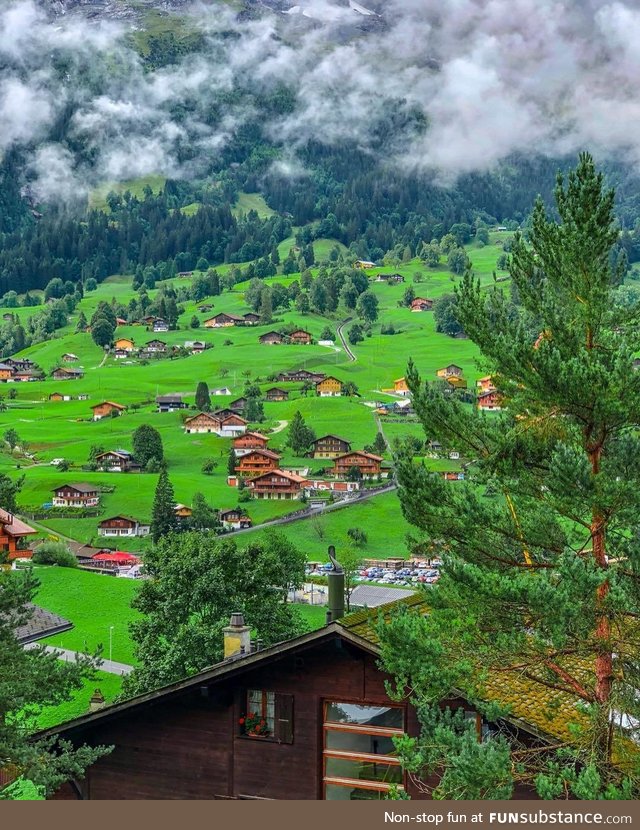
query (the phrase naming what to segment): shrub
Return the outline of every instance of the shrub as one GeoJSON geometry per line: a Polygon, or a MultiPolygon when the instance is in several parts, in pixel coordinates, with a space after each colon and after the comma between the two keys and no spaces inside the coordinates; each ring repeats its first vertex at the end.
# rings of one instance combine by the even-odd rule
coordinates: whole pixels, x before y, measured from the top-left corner
{"type": "Polygon", "coordinates": [[[76,558],[64,543],[50,541],[44,542],[36,548],[33,554],[32,561],[37,564],[50,565],[57,565],[61,567],[67,567],[74,568],[79,565],[76,558]]]}

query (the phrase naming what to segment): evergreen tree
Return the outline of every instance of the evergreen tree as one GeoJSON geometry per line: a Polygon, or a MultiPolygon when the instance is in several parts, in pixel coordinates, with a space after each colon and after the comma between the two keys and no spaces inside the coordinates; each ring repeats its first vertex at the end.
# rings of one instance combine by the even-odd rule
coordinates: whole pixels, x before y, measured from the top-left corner
{"type": "Polygon", "coordinates": [[[100,317],[91,325],[91,336],[96,345],[104,348],[108,346],[112,343],[115,331],[115,329],[106,318],[100,317]]]}
{"type": "Polygon", "coordinates": [[[227,466],[228,470],[228,474],[231,476],[235,475],[236,471],[237,458],[232,447],[229,452],[228,459],[228,464],[227,466]]]}
{"type": "Polygon", "coordinates": [[[261,399],[257,397],[249,397],[248,400],[245,412],[245,416],[246,420],[252,423],[258,423],[263,421],[265,417],[264,412],[263,404],[261,399]]]}
{"type": "Polygon", "coordinates": [[[195,404],[197,409],[204,412],[209,412],[211,408],[211,399],[208,384],[203,381],[198,383],[195,395],[195,404]]]}
{"type": "Polygon", "coordinates": [[[376,321],[378,317],[378,306],[379,304],[377,296],[371,291],[366,291],[360,295],[356,305],[356,312],[361,319],[370,324],[376,321]]]}
{"type": "Polygon", "coordinates": [[[76,328],[76,332],[80,332],[84,331],[87,327],[88,323],[87,319],[83,311],[80,311],[77,322],[76,328]]]}
{"type": "Polygon", "coordinates": [[[133,451],[134,456],[139,463],[144,467],[153,457],[159,463],[163,462],[164,458],[162,440],[159,432],[153,427],[146,424],[141,424],[134,432],[132,437],[133,451]]]}
{"type": "Polygon", "coordinates": [[[192,514],[190,520],[190,527],[194,530],[205,530],[218,529],[221,525],[218,516],[218,511],[209,505],[201,492],[197,492],[193,494],[192,505],[192,514]]]}
{"type": "Polygon", "coordinates": [[[260,305],[258,312],[263,323],[270,323],[273,318],[273,311],[271,290],[266,286],[262,291],[260,305]]]}
{"type": "Polygon", "coordinates": [[[385,668],[414,690],[423,723],[423,739],[402,745],[401,758],[424,779],[439,770],[438,798],[508,798],[515,780],[532,783],[544,798],[638,798],[640,778],[632,734],[638,719],[640,579],[640,374],[631,368],[640,346],[637,311],[614,310],[613,291],[618,275],[611,270],[609,254],[619,235],[614,219],[614,193],[606,190],[590,156],[582,154],[577,169],[556,184],[558,223],[548,219],[542,201],[536,202],[528,244],[518,235],[513,246],[511,269],[520,304],[516,309],[496,287],[484,292],[468,273],[458,293],[457,317],[480,350],[500,396],[502,413],[488,416],[423,385],[411,364],[406,378],[426,436],[475,460],[465,481],[453,487],[405,455],[398,458],[397,469],[403,513],[444,556],[443,576],[430,594],[430,615],[398,617],[383,634],[385,668]],[[550,714],[560,706],[570,713],[564,747],[526,753],[497,730],[479,743],[462,721],[442,712],[432,703],[449,697],[454,687],[468,700],[481,701],[492,676],[506,697],[480,709],[490,722],[505,714],[511,685],[550,714]],[[494,496],[483,498],[483,487],[490,485],[494,496]]]}
{"type": "Polygon", "coordinates": [[[155,492],[152,510],[151,531],[153,541],[156,545],[164,536],[178,529],[178,520],[175,513],[175,499],[173,487],[169,479],[166,469],[163,469],[160,473],[155,492]]]}
{"type": "Polygon", "coordinates": [[[311,444],[316,438],[315,432],[307,425],[300,411],[296,411],[289,426],[289,431],[287,441],[287,445],[291,448],[295,455],[302,455],[308,451],[311,444]]]}

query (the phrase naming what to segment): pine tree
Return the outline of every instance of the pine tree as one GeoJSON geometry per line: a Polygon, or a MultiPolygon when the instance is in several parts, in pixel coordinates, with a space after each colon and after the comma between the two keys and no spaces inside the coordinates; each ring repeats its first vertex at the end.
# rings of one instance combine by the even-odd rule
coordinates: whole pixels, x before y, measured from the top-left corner
{"type": "Polygon", "coordinates": [[[152,458],[161,463],[164,459],[162,440],[159,432],[153,427],[146,424],[141,424],[134,432],[132,437],[133,451],[136,460],[144,467],[152,458]]]}
{"type": "Polygon", "coordinates": [[[259,312],[262,323],[270,323],[273,318],[273,311],[271,290],[266,286],[261,293],[261,298],[259,312]]]}
{"type": "MultiPolygon", "coordinates": [[[[440,769],[439,797],[474,798],[509,797],[516,773],[520,781],[533,783],[544,798],[638,797],[640,778],[633,742],[622,740],[621,714],[638,719],[640,573],[640,373],[632,371],[633,356],[640,348],[637,312],[614,309],[611,290],[619,276],[611,270],[609,254],[619,235],[614,219],[614,193],[607,190],[590,157],[584,153],[568,179],[558,178],[556,200],[560,224],[548,219],[542,201],[536,203],[529,242],[518,236],[513,246],[511,272],[520,303],[517,308],[493,285],[485,293],[468,272],[457,294],[457,317],[480,350],[501,401],[502,413],[488,416],[422,384],[413,364],[406,376],[426,436],[475,460],[465,481],[452,486],[405,456],[398,459],[397,469],[403,513],[444,556],[444,574],[431,594],[429,617],[397,619],[384,636],[386,669],[413,687],[421,706],[425,739],[406,751],[425,777],[440,769]],[[511,682],[527,682],[532,700],[547,699],[546,711],[567,700],[573,713],[564,749],[521,753],[501,735],[470,741],[468,727],[445,716],[430,701],[446,698],[455,687],[469,700],[482,700],[487,676],[494,676],[507,688],[511,682]],[[436,746],[434,729],[447,738],[436,746]],[[491,486],[493,498],[482,497],[486,486],[491,486]]],[[[484,714],[494,720],[501,712],[495,707],[484,714]]]]}
{"type": "Polygon", "coordinates": [[[236,465],[237,461],[235,453],[232,447],[229,452],[228,459],[228,474],[231,476],[235,475],[236,471],[236,465]]]}
{"type": "Polygon", "coordinates": [[[315,433],[306,423],[300,411],[296,411],[290,423],[287,444],[296,455],[302,455],[309,450],[310,445],[315,439],[315,433]]]}
{"type": "Polygon", "coordinates": [[[156,544],[166,535],[178,529],[178,520],[175,513],[175,500],[174,491],[165,468],[160,473],[155,492],[152,512],[151,531],[152,539],[156,544]]]}
{"type": "Polygon", "coordinates": [[[195,404],[197,409],[204,412],[210,411],[211,407],[211,401],[208,384],[203,381],[198,383],[195,395],[195,404]]]}

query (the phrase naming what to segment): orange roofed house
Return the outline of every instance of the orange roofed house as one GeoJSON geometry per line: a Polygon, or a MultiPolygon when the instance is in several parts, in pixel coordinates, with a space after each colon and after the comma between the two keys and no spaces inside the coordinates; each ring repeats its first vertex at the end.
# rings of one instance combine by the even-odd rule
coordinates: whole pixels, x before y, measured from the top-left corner
{"type": "Polygon", "coordinates": [[[269,439],[260,433],[251,431],[247,431],[233,439],[233,448],[236,456],[240,457],[254,450],[261,449],[266,449],[269,439]]]}
{"type": "Polygon", "coordinates": [[[117,338],[114,343],[114,349],[127,352],[132,352],[135,347],[134,340],[127,338],[117,338]]]}
{"type": "Polygon", "coordinates": [[[486,376],[481,378],[476,381],[476,386],[478,390],[478,394],[491,391],[495,391],[495,386],[491,377],[492,376],[486,376]]]}
{"type": "Polygon", "coordinates": [[[383,459],[379,456],[363,451],[355,451],[346,453],[335,458],[333,470],[332,471],[334,476],[342,478],[346,478],[352,468],[357,468],[360,472],[363,478],[372,478],[377,476],[382,473],[381,466],[383,459]]]}
{"type": "Polygon", "coordinates": [[[250,478],[257,476],[269,471],[277,469],[280,456],[276,453],[266,449],[255,449],[241,456],[236,466],[236,474],[243,477],[250,478]]]}
{"type": "Polygon", "coordinates": [[[30,559],[33,553],[25,545],[23,539],[25,536],[34,534],[38,532],[26,524],[7,511],[0,509],[0,564],[21,558],[30,559]]]}
{"type": "Polygon", "coordinates": [[[306,482],[304,478],[296,474],[276,469],[251,479],[248,484],[254,496],[259,499],[267,499],[284,500],[297,499],[302,496],[306,482]]]}
{"type": "Polygon", "coordinates": [[[406,396],[410,395],[410,391],[406,381],[405,377],[403,377],[393,381],[394,393],[399,395],[406,396]]]}
{"type": "Polygon", "coordinates": [[[93,413],[93,420],[97,421],[105,417],[108,417],[114,415],[121,415],[126,409],[126,407],[117,403],[109,401],[105,401],[91,407],[93,413]]]}

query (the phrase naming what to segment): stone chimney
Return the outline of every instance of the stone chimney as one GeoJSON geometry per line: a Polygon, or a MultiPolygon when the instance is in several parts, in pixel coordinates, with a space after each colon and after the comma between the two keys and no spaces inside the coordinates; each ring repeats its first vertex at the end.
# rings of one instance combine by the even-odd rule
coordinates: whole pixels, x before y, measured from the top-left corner
{"type": "Polygon", "coordinates": [[[100,689],[95,689],[95,690],[90,699],[89,706],[90,712],[94,712],[104,707],[105,703],[105,699],[100,689]]]}
{"type": "Polygon", "coordinates": [[[230,624],[223,629],[224,643],[224,659],[250,653],[251,649],[251,628],[245,624],[243,613],[232,613],[230,620],[230,624]]]}

